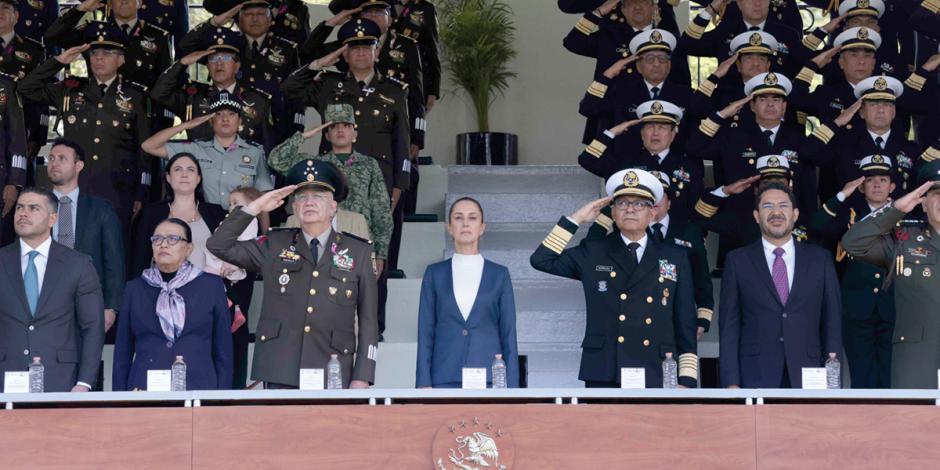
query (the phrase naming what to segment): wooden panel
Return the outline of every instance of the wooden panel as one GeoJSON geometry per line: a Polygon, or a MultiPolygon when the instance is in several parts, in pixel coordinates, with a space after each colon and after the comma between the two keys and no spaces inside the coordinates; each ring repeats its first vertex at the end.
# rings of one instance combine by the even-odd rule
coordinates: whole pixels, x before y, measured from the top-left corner
{"type": "Polygon", "coordinates": [[[0,453],[4,463],[0,463],[3,467],[39,469],[46,468],[95,468],[178,469],[191,468],[192,448],[192,410],[185,408],[88,408],[84,409],[45,409],[0,411],[0,453]]]}
{"type": "MultiPolygon", "coordinates": [[[[447,435],[447,425],[457,425],[462,419],[470,430],[474,416],[480,419],[480,426],[490,423],[507,433],[508,438],[497,439],[501,454],[512,456],[514,468],[615,468],[640,467],[677,468],[693,464],[696,469],[720,468],[755,469],[754,407],[736,405],[565,405],[441,405],[349,406],[203,407],[194,410],[194,468],[306,468],[315,463],[318,468],[432,468],[432,445],[438,432],[444,433],[439,442],[450,442],[454,438],[447,435]]],[[[437,455],[447,461],[447,453],[437,455]]]]}
{"type": "Polygon", "coordinates": [[[859,469],[863,468],[888,469],[936,468],[940,459],[940,447],[935,443],[940,431],[940,408],[929,406],[881,405],[757,405],[757,454],[761,469],[828,468],[859,469]]]}

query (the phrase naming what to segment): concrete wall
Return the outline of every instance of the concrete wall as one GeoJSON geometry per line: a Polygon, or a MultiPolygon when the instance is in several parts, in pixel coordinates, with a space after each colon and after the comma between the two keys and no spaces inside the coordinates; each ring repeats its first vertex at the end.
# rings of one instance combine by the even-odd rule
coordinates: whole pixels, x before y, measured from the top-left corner
{"type": "MultiPolygon", "coordinates": [[[[512,132],[519,135],[519,164],[576,164],[576,158],[583,148],[580,142],[585,120],[577,113],[578,103],[592,78],[594,61],[568,52],[562,45],[562,40],[580,17],[561,13],[554,0],[507,0],[514,9],[518,55],[513,66],[518,75],[505,95],[494,104],[491,113],[491,130],[497,132],[512,132]]],[[[442,84],[442,99],[428,117],[426,147],[422,155],[432,155],[437,163],[443,165],[454,164],[457,134],[476,130],[473,112],[465,98],[445,77],[442,84]]],[[[313,25],[330,15],[325,6],[311,5],[313,25]]]]}

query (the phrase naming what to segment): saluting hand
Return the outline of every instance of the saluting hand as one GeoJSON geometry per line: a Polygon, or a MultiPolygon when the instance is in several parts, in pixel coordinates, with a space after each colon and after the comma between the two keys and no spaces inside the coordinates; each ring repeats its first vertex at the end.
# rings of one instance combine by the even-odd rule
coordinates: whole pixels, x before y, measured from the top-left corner
{"type": "Polygon", "coordinates": [[[829,22],[821,27],[826,33],[830,34],[837,30],[846,17],[846,15],[841,16],[832,18],[829,22]]]}
{"type": "Polygon", "coordinates": [[[612,64],[603,74],[607,79],[612,79],[619,75],[625,69],[627,65],[634,62],[638,59],[639,55],[631,55],[621,59],[612,64]]]}
{"type": "Polygon", "coordinates": [[[826,50],[814,57],[812,61],[817,67],[817,68],[821,69],[830,63],[837,53],[838,54],[841,50],[843,46],[839,45],[826,50]]]}
{"type": "Polygon", "coordinates": [[[919,205],[926,199],[925,195],[932,187],[935,182],[928,181],[905,195],[894,202],[894,207],[902,212],[907,213],[911,211],[919,205]]]}
{"type": "Polygon", "coordinates": [[[191,65],[197,62],[203,58],[210,55],[214,52],[210,50],[205,50],[201,51],[196,51],[188,54],[180,59],[180,63],[187,66],[191,65]]]}
{"type": "Polygon", "coordinates": [[[291,185],[281,188],[269,191],[247,205],[246,210],[250,213],[259,214],[263,212],[269,212],[279,207],[284,203],[284,199],[291,194],[296,189],[296,185],[291,185]]]}
{"type": "Polygon", "coordinates": [[[17,188],[13,185],[6,185],[3,187],[2,198],[3,205],[1,217],[6,217],[8,213],[12,210],[15,204],[18,194],[17,188]]]}
{"type": "Polygon", "coordinates": [[[615,9],[620,2],[620,0],[606,0],[602,5],[597,8],[597,12],[602,16],[605,16],[615,9]]]}
{"type": "Polygon", "coordinates": [[[723,192],[728,195],[734,195],[742,193],[745,190],[760,179],[760,175],[754,175],[749,177],[741,179],[729,185],[726,185],[721,188],[723,192]]]}
{"type": "Polygon", "coordinates": [[[751,95],[735,101],[731,103],[723,109],[718,113],[721,118],[727,119],[737,114],[744,106],[746,104],[751,101],[753,95],[751,95]]]}
{"type": "Polygon", "coordinates": [[[314,70],[332,66],[336,64],[339,60],[344,52],[348,47],[348,45],[343,45],[343,46],[330,53],[325,56],[315,60],[310,64],[310,68],[314,70]]]}
{"type": "Polygon", "coordinates": [[[81,56],[82,53],[89,49],[90,44],[86,44],[78,46],[72,47],[66,50],[54,58],[63,65],[67,65],[74,61],[81,56]]]}
{"type": "Polygon", "coordinates": [[[857,189],[865,180],[865,176],[862,176],[845,184],[842,190],[840,191],[846,199],[854,193],[857,189]]]}
{"type": "Polygon", "coordinates": [[[101,0],[85,0],[79,4],[76,8],[80,11],[85,12],[89,12],[94,11],[104,6],[104,2],[101,0]]]}
{"type": "Polygon", "coordinates": [[[730,69],[736,62],[739,56],[739,52],[736,52],[721,62],[713,73],[717,78],[722,78],[726,76],[730,69]]]}
{"type": "Polygon", "coordinates": [[[324,129],[333,124],[333,122],[331,121],[323,124],[315,128],[308,130],[304,131],[302,135],[304,139],[308,139],[319,133],[324,129]]]}
{"type": "Polygon", "coordinates": [[[183,129],[188,130],[196,128],[209,121],[215,116],[215,113],[210,113],[192,119],[183,123],[182,124],[183,129]]]}
{"type": "Polygon", "coordinates": [[[922,66],[926,71],[931,72],[935,71],[940,65],[940,54],[933,54],[922,66]]]}
{"type": "Polygon", "coordinates": [[[344,10],[338,14],[330,18],[325,21],[326,25],[333,27],[339,26],[345,23],[353,16],[362,11],[362,7],[359,8],[344,10]]]}
{"type": "Polygon", "coordinates": [[[234,19],[236,15],[241,11],[242,5],[240,2],[239,4],[225,12],[214,16],[210,20],[210,24],[214,26],[219,27],[223,26],[234,19]]]}
{"type": "Polygon", "coordinates": [[[639,119],[633,119],[635,120],[626,121],[617,125],[609,130],[609,132],[616,136],[620,135],[631,127],[641,122],[639,119]]]}
{"type": "Polygon", "coordinates": [[[607,197],[603,197],[585,205],[569,217],[577,224],[593,221],[600,214],[601,210],[611,202],[611,198],[607,197]]]}
{"type": "Polygon", "coordinates": [[[835,125],[839,127],[843,127],[849,123],[853,118],[862,105],[862,101],[863,100],[859,99],[849,107],[843,110],[840,114],[834,121],[835,125]]]}

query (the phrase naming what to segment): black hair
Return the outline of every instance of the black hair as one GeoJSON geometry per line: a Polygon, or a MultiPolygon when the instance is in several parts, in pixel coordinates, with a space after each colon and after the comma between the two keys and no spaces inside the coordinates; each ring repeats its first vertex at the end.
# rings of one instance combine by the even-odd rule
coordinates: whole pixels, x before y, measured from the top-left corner
{"type": "Polygon", "coordinates": [[[50,149],[56,146],[64,146],[73,150],[77,161],[85,161],[85,154],[83,149],[76,141],[64,138],[57,138],[51,142],[50,149]]]}
{"type": "Polygon", "coordinates": [[[198,160],[192,153],[186,152],[181,152],[172,156],[167,163],[164,175],[164,182],[166,198],[165,199],[170,202],[174,201],[175,195],[172,188],[166,178],[166,176],[170,171],[175,162],[182,158],[188,158],[195,164],[200,180],[195,189],[194,193],[195,201],[204,202],[203,185],[203,174],[198,160]]]}
{"type": "Polygon", "coordinates": [[[773,190],[783,191],[787,196],[792,206],[796,209],[797,203],[795,195],[790,186],[774,181],[769,181],[758,186],[755,198],[755,208],[759,208],[762,195],[768,191],[773,190]]]}
{"type": "Polygon", "coordinates": [[[158,223],[157,227],[164,223],[168,223],[177,225],[183,228],[186,239],[187,242],[191,243],[193,242],[192,231],[189,225],[184,221],[178,218],[167,218],[159,224],[158,223]]]}
{"type": "Polygon", "coordinates": [[[461,202],[467,201],[471,202],[476,205],[481,215],[481,223],[484,222],[484,212],[482,207],[480,203],[475,199],[471,197],[464,196],[454,201],[450,207],[448,214],[448,223],[450,222],[454,209],[457,204],[461,202]]]}
{"type": "Polygon", "coordinates": [[[42,196],[46,198],[51,213],[57,213],[58,207],[58,199],[52,191],[48,189],[39,187],[26,187],[21,191],[20,196],[30,193],[42,196]]]}

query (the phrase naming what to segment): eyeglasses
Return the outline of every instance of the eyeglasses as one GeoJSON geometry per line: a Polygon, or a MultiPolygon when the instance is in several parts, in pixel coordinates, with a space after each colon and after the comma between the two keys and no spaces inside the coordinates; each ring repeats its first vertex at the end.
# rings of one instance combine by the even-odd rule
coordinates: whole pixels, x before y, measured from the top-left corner
{"type": "Polygon", "coordinates": [[[112,49],[96,49],[89,52],[89,57],[105,57],[123,54],[123,52],[118,50],[112,49]]]}
{"type": "Polygon", "coordinates": [[[230,55],[213,55],[208,58],[208,63],[223,63],[232,62],[236,59],[230,55]]]}
{"type": "Polygon", "coordinates": [[[788,210],[792,208],[792,205],[789,203],[782,203],[778,204],[768,203],[760,204],[759,209],[766,211],[777,209],[782,210],[788,210]]]}
{"type": "Polygon", "coordinates": [[[614,206],[620,210],[625,210],[629,208],[634,210],[638,210],[650,208],[654,205],[649,201],[645,200],[628,200],[622,199],[614,202],[614,206]]]}
{"type": "Polygon", "coordinates": [[[189,242],[186,238],[178,235],[171,235],[167,236],[159,235],[155,235],[150,238],[152,245],[156,246],[161,245],[165,240],[169,246],[173,246],[177,245],[180,241],[189,242]]]}
{"type": "Polygon", "coordinates": [[[669,62],[671,59],[671,57],[667,55],[644,55],[640,60],[646,64],[650,64],[659,63],[663,64],[669,62]]]}
{"type": "Polygon", "coordinates": [[[328,193],[320,192],[316,193],[304,192],[295,196],[295,201],[299,202],[303,202],[309,199],[315,202],[324,202],[328,200],[328,193]]]}

